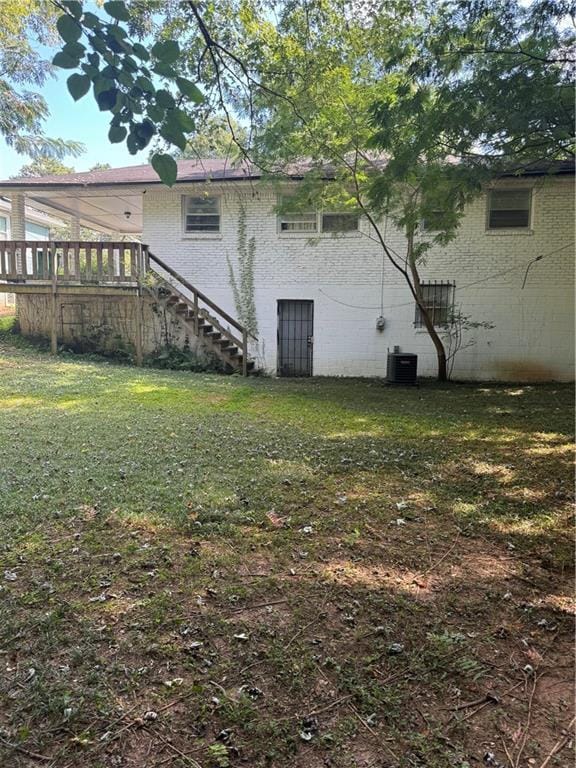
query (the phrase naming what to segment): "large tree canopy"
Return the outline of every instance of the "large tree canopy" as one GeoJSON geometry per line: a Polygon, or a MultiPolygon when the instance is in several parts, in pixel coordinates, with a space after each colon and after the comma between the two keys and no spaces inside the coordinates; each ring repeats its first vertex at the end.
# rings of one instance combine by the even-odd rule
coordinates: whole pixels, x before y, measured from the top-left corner
{"type": "Polygon", "coordinates": [[[4,0],[1,4],[2,23],[0,27],[0,132],[7,144],[21,154],[36,158],[49,156],[59,158],[67,154],[79,154],[83,148],[81,143],[46,137],[43,130],[43,123],[49,113],[45,100],[37,90],[43,86],[52,71],[52,65],[39,54],[40,47],[53,45],[59,40],[55,32],[56,8],[50,0],[4,0]]]}

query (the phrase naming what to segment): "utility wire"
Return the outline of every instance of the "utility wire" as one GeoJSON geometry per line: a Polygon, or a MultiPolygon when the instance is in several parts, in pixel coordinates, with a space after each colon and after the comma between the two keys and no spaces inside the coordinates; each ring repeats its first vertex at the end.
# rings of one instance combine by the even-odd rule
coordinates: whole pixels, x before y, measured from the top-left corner
{"type": "MultiPolygon", "coordinates": [[[[496,273],[491,274],[485,277],[459,287],[454,287],[454,293],[488,281],[488,280],[521,270],[525,270],[525,274],[522,286],[522,290],[525,286],[529,270],[533,263],[540,261],[544,258],[564,250],[574,245],[574,241],[565,245],[541,255],[520,266],[515,267],[496,273]]],[[[347,307],[357,309],[378,310],[379,306],[355,305],[344,302],[328,294],[320,288],[319,290],[325,297],[334,302],[347,307]]],[[[407,306],[413,306],[414,300],[393,305],[387,305],[386,310],[407,306]]]]}

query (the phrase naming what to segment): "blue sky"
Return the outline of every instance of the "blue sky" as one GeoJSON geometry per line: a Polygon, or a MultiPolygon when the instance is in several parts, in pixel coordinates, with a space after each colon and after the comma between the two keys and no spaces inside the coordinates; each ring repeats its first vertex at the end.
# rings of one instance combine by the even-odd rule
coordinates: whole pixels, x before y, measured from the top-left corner
{"type": "MultiPolygon", "coordinates": [[[[40,92],[47,102],[50,112],[50,116],[45,123],[45,134],[49,136],[80,141],[86,145],[86,153],[76,158],[65,158],[64,162],[79,171],[86,170],[98,162],[107,163],[114,167],[147,163],[149,149],[130,156],[124,144],[110,144],[107,137],[110,114],[100,112],[92,94],[88,94],[78,102],[74,102],[67,89],[66,80],[70,75],[70,71],[56,70],[56,76],[49,79],[40,92]]],[[[29,162],[29,158],[18,154],[0,139],[0,179],[5,179],[18,173],[21,166],[29,162]]]]}

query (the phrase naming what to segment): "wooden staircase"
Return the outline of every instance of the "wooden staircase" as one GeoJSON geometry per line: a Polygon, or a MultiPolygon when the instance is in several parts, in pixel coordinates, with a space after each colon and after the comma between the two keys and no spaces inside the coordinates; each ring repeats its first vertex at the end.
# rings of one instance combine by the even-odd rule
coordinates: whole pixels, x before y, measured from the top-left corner
{"type": "Polygon", "coordinates": [[[255,369],[255,361],[249,358],[248,345],[250,335],[246,328],[180,275],[171,267],[148,251],[149,265],[148,271],[152,273],[159,284],[156,289],[162,297],[162,302],[171,313],[179,319],[190,332],[200,340],[205,350],[217,356],[229,370],[239,372],[246,376],[255,369]],[[160,268],[161,272],[151,266],[152,262],[160,268]],[[168,273],[168,277],[161,273],[168,273]]]}

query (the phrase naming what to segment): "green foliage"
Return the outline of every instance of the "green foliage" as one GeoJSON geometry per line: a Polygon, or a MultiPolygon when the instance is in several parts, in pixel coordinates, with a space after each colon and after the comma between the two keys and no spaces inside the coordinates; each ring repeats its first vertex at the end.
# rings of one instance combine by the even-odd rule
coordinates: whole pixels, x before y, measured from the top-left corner
{"type": "Polygon", "coordinates": [[[90,78],[86,75],[80,75],[75,73],[68,78],[67,83],[68,90],[74,99],[76,101],[83,97],[89,90],[91,86],[90,78]]]}
{"type": "Polygon", "coordinates": [[[55,158],[40,157],[27,164],[22,166],[18,172],[17,177],[34,177],[50,175],[57,175],[73,173],[75,168],[66,165],[61,161],[55,158]]]}
{"type": "Polygon", "coordinates": [[[145,358],[144,363],[146,366],[165,370],[178,370],[194,372],[214,372],[221,373],[224,369],[223,365],[220,360],[213,356],[204,354],[200,355],[194,352],[188,348],[182,349],[174,345],[168,344],[145,358]]]}
{"type": "Polygon", "coordinates": [[[221,743],[215,743],[209,746],[208,751],[211,763],[214,768],[227,768],[231,765],[227,747],[221,743]]]}
{"type": "MultiPolygon", "coordinates": [[[[83,145],[78,142],[47,137],[44,133],[44,123],[49,114],[48,105],[40,92],[51,72],[50,63],[46,61],[41,52],[46,46],[52,46],[56,27],[55,5],[47,0],[2,0],[2,27],[0,31],[0,134],[8,146],[33,159],[44,157],[61,158],[68,154],[77,155],[83,151],[83,145]]],[[[62,56],[65,62],[69,54],[63,50],[62,56]]]]}
{"type": "Polygon", "coordinates": [[[196,129],[193,135],[188,141],[185,150],[178,154],[178,159],[189,159],[223,158],[234,162],[240,155],[239,146],[246,146],[248,142],[248,130],[232,118],[221,115],[209,114],[198,119],[196,129]]]}
{"type": "Polygon", "coordinates": [[[177,178],[177,165],[175,161],[171,156],[166,154],[156,153],[151,157],[151,163],[154,169],[162,181],[169,186],[172,186],[175,182],[177,178]]]}
{"type": "MultiPolygon", "coordinates": [[[[125,143],[129,153],[134,154],[147,147],[155,136],[160,136],[168,145],[184,150],[187,143],[187,135],[196,127],[193,115],[186,109],[187,105],[196,106],[203,101],[202,93],[196,85],[182,75],[176,64],[181,54],[180,46],[175,39],[165,38],[158,40],[149,51],[142,43],[130,41],[129,30],[130,10],[122,0],[104,3],[103,9],[112,19],[111,23],[75,4],[64,3],[66,10],[58,19],[57,28],[64,44],[53,60],[53,64],[61,68],[81,70],[68,78],[68,88],[74,100],[79,100],[88,93],[91,87],[100,111],[111,113],[108,137],[112,143],[125,143]],[[82,36],[86,45],[78,43],[82,36]],[[163,82],[156,86],[157,77],[163,82]]],[[[175,183],[177,174],[174,160],[167,153],[155,152],[152,156],[152,164],[162,181],[170,187],[175,183]]]]}
{"type": "Polygon", "coordinates": [[[254,272],[256,248],[256,241],[254,236],[248,238],[246,228],[246,210],[244,204],[240,204],[238,223],[238,261],[239,277],[236,278],[233,264],[228,255],[227,260],[230,282],[232,288],[237,314],[240,321],[252,336],[256,337],[258,333],[257,317],[254,290],[254,272]]]}

